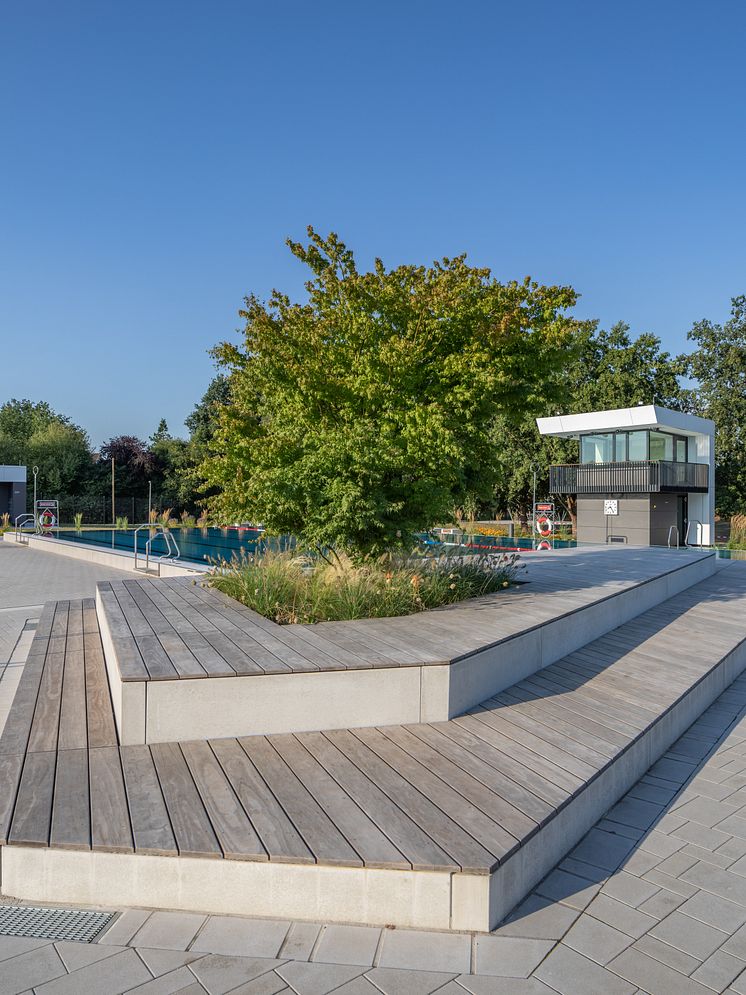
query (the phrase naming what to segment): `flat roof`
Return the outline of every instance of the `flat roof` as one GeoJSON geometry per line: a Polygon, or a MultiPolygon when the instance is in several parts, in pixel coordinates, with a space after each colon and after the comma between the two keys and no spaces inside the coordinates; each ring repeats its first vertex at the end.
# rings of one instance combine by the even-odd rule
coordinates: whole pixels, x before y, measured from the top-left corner
{"type": "Polygon", "coordinates": [[[0,483],[4,483],[11,482],[15,483],[20,482],[26,482],[27,478],[27,467],[18,465],[0,465],[0,483]]]}
{"type": "Polygon", "coordinates": [[[654,405],[640,405],[634,407],[554,416],[535,419],[541,435],[575,438],[582,434],[593,432],[654,429],[665,430],[686,435],[714,435],[715,427],[713,421],[654,405]]]}

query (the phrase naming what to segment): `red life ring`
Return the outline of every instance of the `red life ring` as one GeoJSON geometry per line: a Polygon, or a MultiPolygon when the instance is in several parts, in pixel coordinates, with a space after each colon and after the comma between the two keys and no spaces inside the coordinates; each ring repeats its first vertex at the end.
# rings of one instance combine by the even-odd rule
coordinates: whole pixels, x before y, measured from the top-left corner
{"type": "Polygon", "coordinates": [[[542,537],[546,537],[550,536],[553,530],[553,522],[545,515],[540,515],[536,521],[536,530],[542,537]]]}
{"type": "Polygon", "coordinates": [[[39,523],[43,531],[47,531],[51,530],[56,526],[57,522],[56,517],[50,509],[45,509],[39,517],[39,523]]]}
{"type": "Polygon", "coordinates": [[[546,540],[541,540],[543,541],[539,542],[536,548],[540,551],[551,550],[552,546],[550,542],[546,540]]]}

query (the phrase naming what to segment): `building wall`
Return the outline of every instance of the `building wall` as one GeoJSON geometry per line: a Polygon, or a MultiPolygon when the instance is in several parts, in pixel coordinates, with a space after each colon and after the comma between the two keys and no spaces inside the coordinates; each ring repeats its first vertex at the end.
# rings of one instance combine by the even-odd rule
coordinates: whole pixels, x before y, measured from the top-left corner
{"type": "Polygon", "coordinates": [[[621,495],[611,494],[609,495],[578,495],[577,506],[578,540],[582,542],[607,543],[610,537],[625,537],[628,545],[642,545],[646,546],[650,544],[650,495],[621,495]],[[618,499],[618,516],[604,516],[604,502],[606,498],[618,499]]]}

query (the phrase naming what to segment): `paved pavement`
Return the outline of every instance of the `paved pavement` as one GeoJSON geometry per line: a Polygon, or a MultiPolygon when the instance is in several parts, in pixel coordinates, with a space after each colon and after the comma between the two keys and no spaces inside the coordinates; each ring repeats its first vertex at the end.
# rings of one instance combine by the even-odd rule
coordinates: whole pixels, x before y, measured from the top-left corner
{"type": "Polygon", "coordinates": [[[85,944],[0,936],[0,995],[109,995],[130,991],[159,995],[328,995],[547,995],[633,995],[636,991],[657,995],[706,995],[713,992],[746,995],[746,675],[732,685],[539,886],[508,921],[490,935],[455,934],[139,910],[123,910],[97,943],[85,944]]]}

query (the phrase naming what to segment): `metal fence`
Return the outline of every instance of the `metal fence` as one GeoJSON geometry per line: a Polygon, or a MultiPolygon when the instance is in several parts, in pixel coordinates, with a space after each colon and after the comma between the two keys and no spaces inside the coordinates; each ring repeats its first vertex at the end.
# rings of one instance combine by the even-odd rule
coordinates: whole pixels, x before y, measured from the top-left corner
{"type": "MultiPolygon", "coordinates": [[[[84,523],[93,525],[112,524],[112,505],[110,496],[90,496],[60,496],[60,525],[73,524],[75,514],[82,514],[84,523]]],[[[116,497],[115,502],[115,518],[127,518],[130,524],[147,522],[148,518],[148,497],[116,497]]],[[[169,507],[159,495],[153,495],[151,507],[160,512],[169,507]]]]}
{"type": "Polygon", "coordinates": [[[629,461],[613,463],[555,465],[550,468],[550,492],[554,494],[633,493],[651,493],[668,490],[677,491],[707,491],[709,468],[707,464],[654,461],[629,461]]]}

